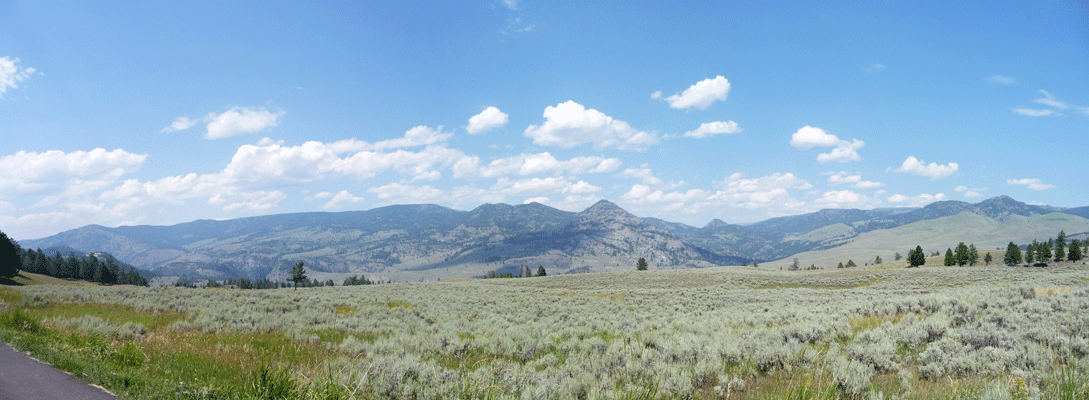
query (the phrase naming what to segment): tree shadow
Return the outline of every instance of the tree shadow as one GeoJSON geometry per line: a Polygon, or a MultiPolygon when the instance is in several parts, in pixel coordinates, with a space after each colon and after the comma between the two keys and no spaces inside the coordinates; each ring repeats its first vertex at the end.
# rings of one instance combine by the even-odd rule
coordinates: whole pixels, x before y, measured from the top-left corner
{"type": "MultiPolygon", "coordinates": [[[[0,285],[11,286],[24,286],[24,284],[16,281],[11,278],[1,277],[0,278],[0,285]]],[[[16,276],[20,276],[24,278],[25,279],[27,279],[27,277],[22,275],[22,272],[18,272],[16,276]]]]}

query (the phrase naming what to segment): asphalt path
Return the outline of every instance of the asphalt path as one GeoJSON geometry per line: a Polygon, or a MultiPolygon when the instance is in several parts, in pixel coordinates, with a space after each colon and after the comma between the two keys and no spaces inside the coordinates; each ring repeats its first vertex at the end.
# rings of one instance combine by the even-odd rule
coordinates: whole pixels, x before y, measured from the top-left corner
{"type": "Polygon", "coordinates": [[[87,400],[117,400],[115,396],[98,387],[92,386],[73,376],[29,357],[25,354],[15,350],[6,343],[0,341],[0,400],[56,400],[60,399],[87,400]]]}

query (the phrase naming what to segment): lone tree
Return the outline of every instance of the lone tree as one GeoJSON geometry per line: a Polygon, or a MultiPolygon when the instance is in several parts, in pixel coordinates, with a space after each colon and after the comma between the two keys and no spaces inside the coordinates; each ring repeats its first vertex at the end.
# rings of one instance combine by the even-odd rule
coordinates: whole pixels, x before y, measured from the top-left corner
{"type": "Polygon", "coordinates": [[[947,247],[947,251],[946,251],[943,265],[946,266],[952,266],[956,264],[956,259],[951,249],[947,247]]]}
{"type": "Polygon", "coordinates": [[[908,260],[911,267],[918,267],[925,264],[926,260],[926,256],[921,248],[921,246],[917,246],[914,250],[910,250],[908,256],[908,260]]]}
{"type": "Polygon", "coordinates": [[[796,271],[800,269],[800,266],[798,258],[793,258],[793,261],[789,268],[790,271],[796,271]]]}
{"type": "Polygon", "coordinates": [[[639,258],[638,262],[637,263],[637,270],[640,271],[644,271],[648,269],[648,264],[645,258],[639,258]]]}
{"type": "Polygon", "coordinates": [[[0,231],[0,278],[10,278],[15,277],[22,266],[22,262],[18,245],[9,239],[7,235],[0,231]]]}
{"type": "Polygon", "coordinates": [[[990,252],[987,252],[984,257],[985,266],[986,265],[990,266],[988,265],[993,261],[993,257],[990,252]]]}
{"type": "Polygon", "coordinates": [[[875,257],[874,261],[874,265],[884,264],[882,259],[879,255],[875,257]]]}
{"type": "Polygon", "coordinates": [[[852,268],[857,267],[857,265],[853,260],[849,259],[847,265],[846,263],[846,268],[852,268]]]}
{"type": "Polygon", "coordinates": [[[978,249],[974,245],[974,243],[969,245],[968,252],[968,256],[969,265],[973,265],[979,262],[979,256],[978,249]]]}
{"type": "MultiPolygon", "coordinates": [[[[896,252],[894,255],[894,260],[897,261],[901,260],[903,257],[900,252],[896,252]]],[[[910,251],[909,252],[910,254],[910,251]]]]}
{"type": "Polygon", "coordinates": [[[547,274],[545,269],[542,264],[537,270],[536,276],[541,277],[547,276],[547,274]]]}
{"type": "Polygon", "coordinates": [[[291,272],[292,276],[289,280],[293,282],[294,284],[293,290],[297,290],[297,285],[301,282],[308,282],[308,280],[304,266],[304,261],[300,261],[296,263],[291,272]]]}

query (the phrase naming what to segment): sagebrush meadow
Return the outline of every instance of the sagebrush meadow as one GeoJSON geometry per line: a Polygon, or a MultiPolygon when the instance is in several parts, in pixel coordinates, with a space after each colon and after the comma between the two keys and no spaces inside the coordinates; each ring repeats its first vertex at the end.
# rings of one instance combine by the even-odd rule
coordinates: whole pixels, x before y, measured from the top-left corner
{"type": "Polygon", "coordinates": [[[265,290],[238,290],[161,287],[36,285],[3,289],[3,340],[29,350],[93,383],[100,383],[126,398],[314,398],[397,399],[764,398],[1082,398],[1089,394],[1089,270],[1083,262],[1054,263],[1046,268],[1000,265],[938,268],[940,257],[932,257],[923,268],[904,268],[907,261],[843,270],[783,272],[734,267],[673,271],[652,271],[551,277],[265,290]]]}

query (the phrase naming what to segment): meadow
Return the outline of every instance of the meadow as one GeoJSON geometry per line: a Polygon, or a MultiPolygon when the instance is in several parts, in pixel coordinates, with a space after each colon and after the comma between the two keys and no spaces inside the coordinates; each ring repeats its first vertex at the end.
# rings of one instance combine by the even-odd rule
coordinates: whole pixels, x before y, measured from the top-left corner
{"type": "Polygon", "coordinates": [[[836,398],[909,399],[1024,399],[1087,398],[1089,391],[1089,266],[1081,263],[1055,263],[1046,268],[991,266],[904,268],[899,264],[832,270],[787,272],[738,267],[359,286],[263,290],[194,289],[166,287],[32,285],[0,289],[0,338],[87,381],[107,387],[124,399],[212,398],[407,399],[832,399],[836,398]]]}

